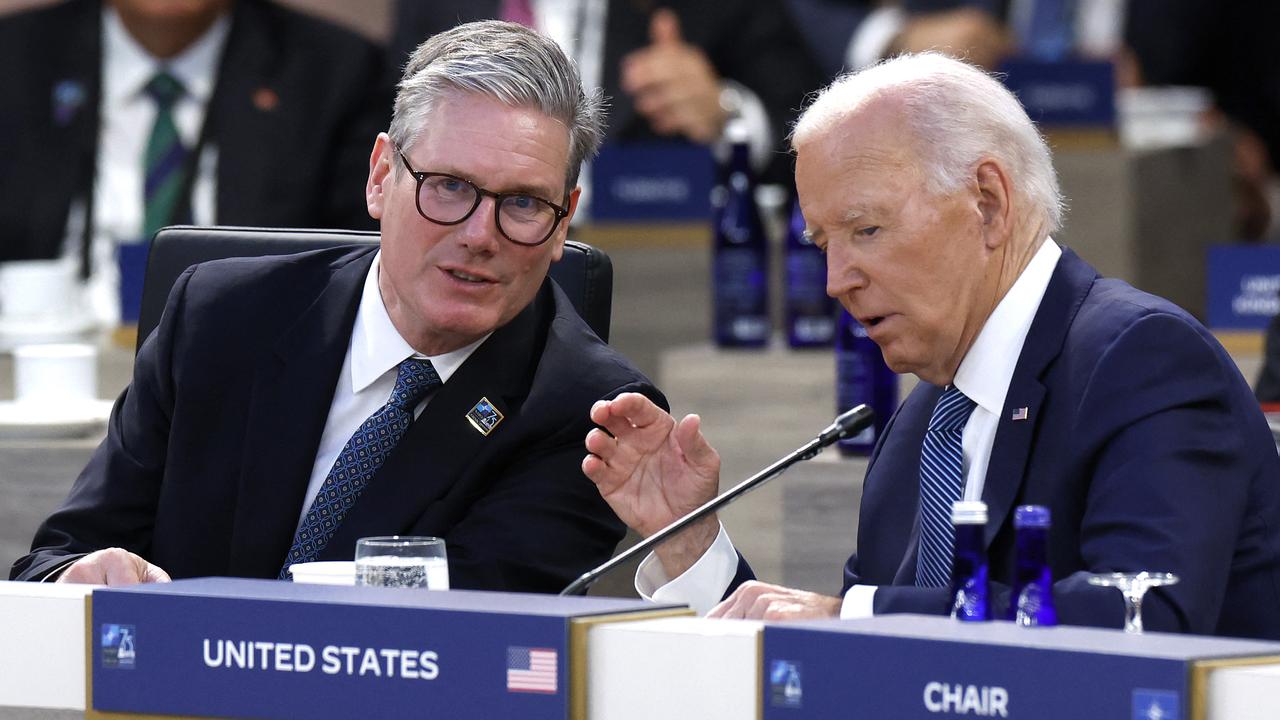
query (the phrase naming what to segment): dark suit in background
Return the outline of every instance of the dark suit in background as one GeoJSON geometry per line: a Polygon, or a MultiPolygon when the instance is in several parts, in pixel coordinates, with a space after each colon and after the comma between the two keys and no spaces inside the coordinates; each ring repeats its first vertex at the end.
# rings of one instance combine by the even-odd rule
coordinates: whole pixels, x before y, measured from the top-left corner
{"type": "MultiPolygon", "coordinates": [[[[114,408],[107,437],[77,481],[67,501],[37,532],[32,553],[14,564],[13,579],[36,579],[71,555],[119,545],[166,569],[174,578],[215,575],[274,578],[290,547],[374,249],[363,247],[262,259],[239,259],[198,265],[178,279],[159,327],[139,352],[132,384],[114,408]]],[[[626,391],[643,392],[665,406],[665,400],[638,370],[594,335],[553,282],[547,279],[532,303],[511,322],[495,331],[435,394],[347,516],[318,559],[350,559],[357,538],[370,535],[431,535],[446,538],[453,587],[553,592],[609,556],[625,530],[581,471],[582,439],[591,426],[587,412],[594,401],[626,391]],[[506,417],[487,438],[474,429],[464,415],[484,396],[506,417]]]]}
{"type": "MultiPolygon", "coordinates": [[[[626,54],[649,45],[650,16],[656,8],[669,8],[677,14],[685,41],[703,50],[721,78],[733,80],[751,89],[761,100],[770,118],[777,156],[767,171],[768,180],[790,184],[793,161],[783,143],[807,93],[817,90],[824,82],[823,74],[809,55],[780,0],[610,0],[607,13],[601,81],[603,93],[610,99],[607,142],[655,140],[660,138],[636,111],[629,96],[620,87],[620,65],[626,54]]],[[[500,0],[399,0],[396,5],[390,57],[397,75],[408,53],[429,36],[463,22],[498,17],[500,0]]]]}
{"type": "MultiPolygon", "coordinates": [[[[986,534],[997,610],[1007,607],[1015,553],[1012,514],[1018,504],[1044,504],[1052,510],[1050,557],[1059,616],[1062,623],[1119,626],[1124,610],[1117,590],[1089,586],[1088,572],[1142,569],[1178,573],[1181,583],[1149,593],[1143,609],[1146,629],[1280,639],[1280,463],[1272,437],[1234,363],[1205,329],[1178,307],[1115,280],[1103,279],[1073,252],[1064,251],[1028,334],[1007,395],[991,455],[982,497],[991,512],[986,534]],[[1026,407],[1028,420],[1014,421],[1013,410],[1026,407]]],[[[858,549],[845,568],[845,584],[882,585],[875,597],[875,612],[941,612],[949,601],[947,588],[913,588],[918,541],[918,471],[924,434],[941,389],[923,383],[898,410],[870,462],[860,512],[858,549]]]]}
{"type": "MultiPolygon", "coordinates": [[[[216,217],[218,224],[303,227],[375,228],[362,199],[372,138],[388,124],[391,99],[381,50],[350,32],[263,0],[238,0],[233,5],[231,27],[205,117],[201,142],[217,148],[216,217]]],[[[60,255],[73,199],[92,196],[99,131],[102,3],[98,0],[72,1],[0,19],[0,96],[6,100],[0,119],[0,178],[0,260],[51,258],[60,255]],[[72,105],[55,97],[58,92],[80,92],[80,99],[72,105]]]]}

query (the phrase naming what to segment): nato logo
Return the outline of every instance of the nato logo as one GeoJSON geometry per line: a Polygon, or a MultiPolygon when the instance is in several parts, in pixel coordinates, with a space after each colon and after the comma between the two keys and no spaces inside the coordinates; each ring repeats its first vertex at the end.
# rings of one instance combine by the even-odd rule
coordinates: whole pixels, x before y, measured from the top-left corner
{"type": "Polygon", "coordinates": [[[101,664],[103,668],[131,669],[135,667],[135,650],[136,628],[132,625],[102,624],[101,629],[101,664]]]}
{"type": "Polygon", "coordinates": [[[801,663],[783,660],[773,660],[770,667],[770,681],[772,701],[772,706],[780,708],[800,708],[802,704],[801,663]]]}
{"type": "Polygon", "coordinates": [[[482,398],[466,415],[467,419],[474,428],[484,436],[488,436],[504,418],[503,414],[495,408],[487,398],[482,398]]]}
{"type": "Polygon", "coordinates": [[[1132,720],[1180,720],[1181,716],[1178,692],[1173,691],[1144,689],[1133,690],[1132,701],[1132,720]]]}

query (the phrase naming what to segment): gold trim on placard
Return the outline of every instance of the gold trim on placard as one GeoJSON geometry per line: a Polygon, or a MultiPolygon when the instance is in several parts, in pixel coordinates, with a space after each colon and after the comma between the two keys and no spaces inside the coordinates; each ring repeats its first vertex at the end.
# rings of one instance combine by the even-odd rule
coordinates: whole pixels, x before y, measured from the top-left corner
{"type": "Polygon", "coordinates": [[[757,720],[763,720],[764,703],[763,700],[763,690],[765,686],[766,663],[764,653],[763,643],[764,639],[764,628],[762,626],[757,635],[757,650],[758,666],[756,696],[756,715],[757,720]]]}
{"type": "Polygon", "coordinates": [[[587,720],[587,657],[589,628],[598,625],[643,620],[649,620],[676,617],[691,617],[695,615],[694,610],[687,608],[668,608],[649,611],[636,611],[612,614],[595,615],[570,618],[569,631],[569,720],[587,720]]]}
{"type": "Polygon", "coordinates": [[[1280,663],[1280,655],[1274,656],[1258,656],[1199,660],[1193,661],[1190,671],[1190,694],[1188,720],[1207,720],[1209,675],[1212,671],[1224,668],[1265,665],[1280,663]]]}
{"type": "Polygon", "coordinates": [[[1228,353],[1234,356],[1263,356],[1265,348],[1265,334],[1261,331],[1232,331],[1220,330],[1213,333],[1215,337],[1228,353]]]}

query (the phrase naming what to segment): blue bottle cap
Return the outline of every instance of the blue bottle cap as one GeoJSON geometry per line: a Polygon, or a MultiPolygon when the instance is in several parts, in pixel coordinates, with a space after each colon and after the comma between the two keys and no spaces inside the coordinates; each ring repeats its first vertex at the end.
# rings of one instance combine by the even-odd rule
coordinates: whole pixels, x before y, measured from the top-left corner
{"type": "Polygon", "coordinates": [[[1024,505],[1017,508],[1015,512],[1014,523],[1015,528],[1027,527],[1038,528],[1048,528],[1050,525],[1050,512],[1047,507],[1038,505],[1024,505]]]}

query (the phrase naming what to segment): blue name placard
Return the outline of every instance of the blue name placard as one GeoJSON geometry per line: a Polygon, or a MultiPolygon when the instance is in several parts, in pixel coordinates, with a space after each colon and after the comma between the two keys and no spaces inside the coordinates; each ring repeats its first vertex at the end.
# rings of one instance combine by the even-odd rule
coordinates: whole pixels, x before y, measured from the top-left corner
{"type": "Polygon", "coordinates": [[[1001,66],[1006,86],[1017,95],[1033,121],[1045,128],[1063,127],[1108,129],[1116,125],[1114,68],[1110,62],[1082,61],[1044,62],[1026,59],[1010,59],[1001,66]]]}
{"type": "Polygon", "coordinates": [[[662,606],[632,600],[573,598],[509,593],[405,591],[401,589],[299,585],[281,581],[209,578],[94,592],[92,599],[92,708],[98,711],[194,716],[263,718],[474,717],[568,718],[570,698],[569,626],[578,617],[661,610],[662,606]]]}
{"type": "Polygon", "coordinates": [[[1184,720],[1189,718],[1191,665],[1196,659],[1271,656],[1280,653],[1279,644],[1168,634],[1126,635],[1119,631],[1066,627],[1025,629],[1007,622],[962,623],[940,616],[888,615],[864,620],[767,625],[764,630],[762,706],[766,720],[849,717],[909,719],[951,717],[1068,719],[1093,718],[1184,720]]]}
{"type": "Polygon", "coordinates": [[[714,161],[708,147],[683,143],[642,143],[604,146],[592,166],[592,187],[591,216],[594,221],[646,222],[663,221],[707,221],[710,216],[710,201],[715,173],[714,161]]]}
{"type": "Polygon", "coordinates": [[[1280,312],[1280,247],[1266,246],[1216,245],[1209,249],[1207,286],[1209,327],[1216,330],[1264,330],[1273,316],[1280,312]]]}

